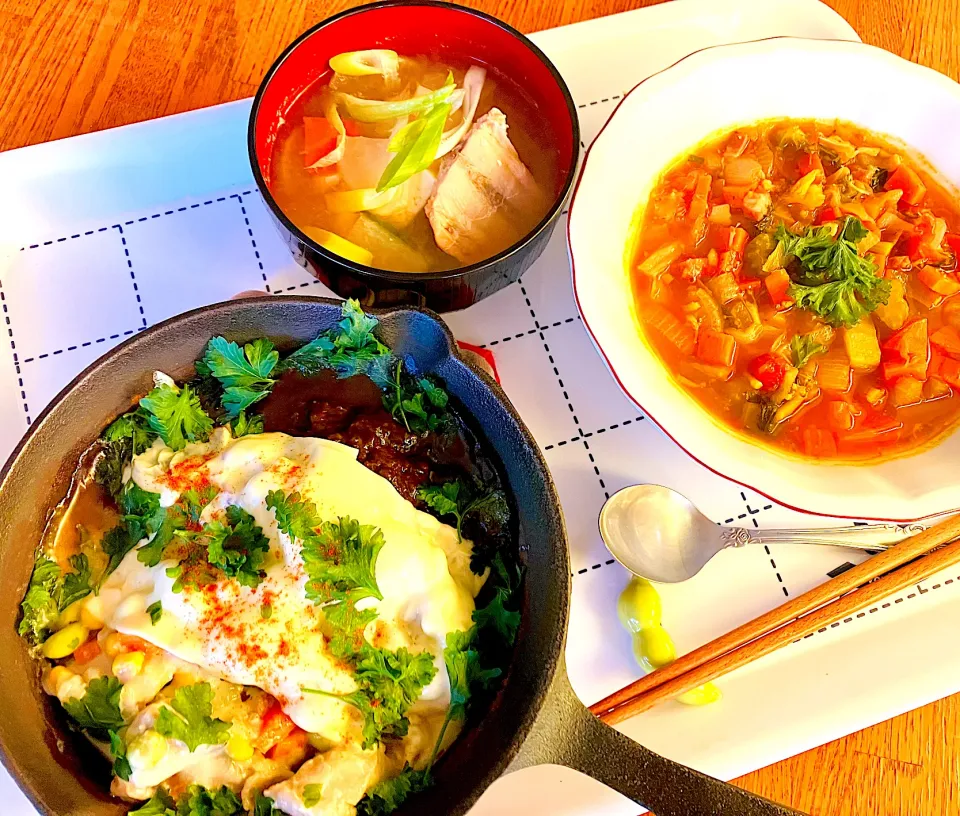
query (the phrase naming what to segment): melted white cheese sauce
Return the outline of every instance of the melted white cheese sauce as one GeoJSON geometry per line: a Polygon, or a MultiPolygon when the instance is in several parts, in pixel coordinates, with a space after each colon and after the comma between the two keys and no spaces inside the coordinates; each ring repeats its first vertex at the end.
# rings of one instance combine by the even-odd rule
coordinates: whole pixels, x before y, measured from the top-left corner
{"type": "Polygon", "coordinates": [[[221,492],[205,510],[201,522],[219,516],[227,505],[237,505],[251,514],[271,543],[264,580],[254,590],[228,578],[202,588],[188,586],[174,593],[169,560],[148,569],[132,550],[103,586],[107,626],[143,639],[229,682],[259,687],[275,696],[297,726],[337,743],[352,740],[357,724],[350,707],[338,700],[302,692],[303,687],[341,693],[355,689],[352,673],[329,656],[322,633],[322,614],[304,595],[306,579],[299,544],[280,532],[265,499],[270,490],[299,493],[316,504],[321,518],[333,521],[345,515],[380,528],[386,541],[376,563],[376,578],[384,600],[369,602],[378,609],[378,618],[365,633],[380,646],[432,652],[438,671],[413,710],[425,716],[443,718],[451,694],[441,655],[447,633],[470,628],[475,597],[485,579],[469,571],[470,542],[458,540],[455,530],[414,507],[383,478],[357,462],[357,450],[328,440],[265,433],[232,441],[219,430],[210,443],[193,445],[176,454],[159,442],[134,460],[131,477],[143,489],[161,494],[164,506],[175,502],[181,489],[208,483],[221,492]],[[146,608],[160,600],[163,612],[157,624],[152,624],[146,608]],[[267,619],[260,614],[264,602],[273,610],[267,619]]]}

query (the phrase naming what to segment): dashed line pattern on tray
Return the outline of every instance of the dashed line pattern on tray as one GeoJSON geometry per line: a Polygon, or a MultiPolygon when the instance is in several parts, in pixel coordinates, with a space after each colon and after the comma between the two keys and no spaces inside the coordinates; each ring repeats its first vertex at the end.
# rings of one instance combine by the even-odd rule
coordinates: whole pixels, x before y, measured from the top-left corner
{"type": "Polygon", "coordinates": [[[252,190],[241,194],[232,194],[229,198],[235,198],[239,204],[246,228],[263,281],[266,293],[271,293],[271,291],[264,266],[260,254],[243,200],[243,196],[251,194],[252,190]]]}

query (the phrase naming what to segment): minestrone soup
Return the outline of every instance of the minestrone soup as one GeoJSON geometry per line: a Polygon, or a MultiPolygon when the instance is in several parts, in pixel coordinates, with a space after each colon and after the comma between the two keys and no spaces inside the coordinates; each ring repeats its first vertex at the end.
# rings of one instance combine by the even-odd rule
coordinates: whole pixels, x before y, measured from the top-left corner
{"type": "Polygon", "coordinates": [[[406,56],[387,49],[342,53],[330,59],[330,69],[295,101],[278,131],[271,158],[268,186],[279,207],[304,233],[326,249],[352,261],[386,270],[417,273],[449,270],[485,260],[519,241],[540,221],[555,200],[560,186],[558,151],[535,103],[513,82],[490,67],[471,63],[438,62],[423,56],[406,56]]]}
{"type": "Polygon", "coordinates": [[[704,408],[734,430],[748,433],[790,453],[828,460],[874,459],[913,451],[952,428],[960,415],[960,285],[957,270],[960,247],[960,203],[903,150],[849,123],[778,119],[738,129],[699,147],[672,165],[660,178],[645,208],[631,272],[639,316],[647,337],[672,375],[704,408]]]}

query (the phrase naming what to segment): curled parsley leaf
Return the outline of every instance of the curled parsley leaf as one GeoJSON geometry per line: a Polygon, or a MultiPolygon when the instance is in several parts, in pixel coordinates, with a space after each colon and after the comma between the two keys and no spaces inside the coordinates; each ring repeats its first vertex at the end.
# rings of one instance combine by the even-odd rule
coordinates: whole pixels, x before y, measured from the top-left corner
{"type": "Polygon", "coordinates": [[[811,227],[802,235],[795,235],[780,225],[775,234],[783,250],[785,258],[796,258],[801,270],[787,292],[798,306],[819,315],[833,326],[853,326],[889,299],[891,283],[877,276],[877,265],[858,254],[857,244],[869,233],[858,218],[847,216],[836,239],[832,237],[829,227],[811,227]]]}
{"type": "Polygon", "coordinates": [[[181,387],[163,384],[153,389],[148,395],[140,400],[140,406],[148,412],[147,421],[150,429],[160,436],[168,446],[175,450],[183,449],[188,442],[204,441],[208,438],[213,426],[212,420],[204,411],[197,396],[187,384],[181,387]]]}
{"type": "Polygon", "coordinates": [[[423,770],[417,770],[406,764],[398,775],[379,782],[367,792],[366,796],[357,804],[357,816],[387,816],[401,806],[408,797],[429,787],[432,781],[429,769],[423,770]]]}
{"type": "Polygon", "coordinates": [[[808,335],[795,335],[791,340],[790,345],[792,361],[795,367],[800,368],[813,356],[824,352],[828,349],[823,345],[815,341],[808,335]]]}
{"type": "Polygon", "coordinates": [[[107,737],[109,731],[121,728],[124,724],[119,705],[122,686],[115,677],[100,677],[90,681],[83,697],[70,699],[63,703],[64,708],[80,727],[89,730],[101,738],[107,737]]]}
{"type": "Polygon", "coordinates": [[[18,627],[18,633],[29,638],[36,645],[45,640],[53,623],[62,611],[91,592],[91,572],[86,554],[78,554],[70,557],[69,562],[74,571],[64,573],[54,561],[42,555],[37,558],[26,594],[21,604],[22,618],[18,627]]]}
{"type": "Polygon", "coordinates": [[[427,378],[415,379],[404,371],[403,361],[397,361],[394,366],[392,377],[386,382],[383,400],[384,407],[410,432],[417,433],[448,430],[450,419],[447,409],[449,398],[447,392],[427,378]]]}
{"type": "Polygon", "coordinates": [[[211,717],[212,709],[213,691],[209,683],[203,682],[188,686],[179,687],[169,705],[161,708],[156,721],[155,728],[162,736],[183,741],[191,752],[201,745],[212,745],[221,744],[227,741],[230,724],[211,717]]]}
{"type": "Polygon", "coordinates": [[[202,376],[209,374],[216,378],[223,386],[222,405],[229,419],[238,419],[242,412],[268,395],[276,380],[271,376],[279,361],[279,354],[269,340],[259,339],[241,346],[222,337],[214,337],[209,341],[204,356],[196,368],[202,376]]]}
{"type": "Polygon", "coordinates": [[[126,746],[122,739],[117,732],[109,729],[108,734],[110,745],[110,749],[114,759],[113,766],[113,773],[119,778],[125,781],[129,781],[132,771],[131,766],[127,757],[126,746]]]}
{"type": "Polygon", "coordinates": [[[521,574],[519,568],[514,566],[508,567],[498,552],[493,558],[491,582],[494,594],[492,598],[486,606],[475,609],[472,616],[479,632],[492,632],[503,644],[511,645],[515,642],[521,619],[520,611],[514,609],[516,594],[520,586],[521,574]]]}
{"type": "Polygon", "coordinates": [[[462,526],[465,518],[472,515],[485,524],[501,526],[505,523],[509,510],[504,494],[498,490],[492,489],[481,492],[472,488],[460,479],[438,485],[431,485],[418,488],[416,496],[422,501],[440,518],[450,516],[454,517],[458,539],[462,539],[462,526]]]}
{"type": "Polygon", "coordinates": [[[229,506],[226,510],[226,523],[219,521],[213,521],[204,526],[202,535],[206,540],[208,563],[220,569],[227,576],[236,578],[243,586],[256,587],[265,576],[265,572],[261,568],[269,548],[269,541],[255,521],[253,516],[238,506],[229,506]]]}

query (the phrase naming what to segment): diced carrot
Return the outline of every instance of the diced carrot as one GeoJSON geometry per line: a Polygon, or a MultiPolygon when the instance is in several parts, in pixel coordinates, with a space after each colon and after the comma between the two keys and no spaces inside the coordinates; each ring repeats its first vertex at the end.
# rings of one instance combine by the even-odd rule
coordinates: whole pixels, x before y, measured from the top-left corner
{"type": "Polygon", "coordinates": [[[835,400],[828,403],[828,423],[831,429],[835,431],[848,431],[852,430],[854,423],[854,417],[850,403],[840,400],[835,400]]]}
{"type": "Polygon", "coordinates": [[[277,700],[270,707],[264,714],[261,720],[261,727],[257,742],[258,749],[265,752],[287,737],[296,727],[291,718],[283,711],[282,707],[277,700]]]}
{"type": "Polygon", "coordinates": [[[101,652],[101,647],[96,637],[94,636],[74,651],[73,657],[78,664],[85,664],[96,658],[101,652]]]}
{"type": "Polygon", "coordinates": [[[295,726],[293,731],[273,746],[266,754],[268,758],[276,762],[289,766],[295,765],[306,757],[309,736],[307,732],[295,726]]]}
{"type": "Polygon", "coordinates": [[[339,134],[325,117],[304,117],[304,165],[309,167],[330,153],[337,145],[339,134]]]}
{"type": "Polygon", "coordinates": [[[801,176],[804,176],[814,170],[818,170],[823,172],[823,164],[818,154],[814,153],[803,153],[798,160],[797,166],[801,176]]]}
{"type": "Polygon", "coordinates": [[[817,225],[821,225],[826,222],[835,220],[840,216],[835,208],[828,206],[823,206],[818,212],[814,223],[817,225]]]}
{"type": "Polygon", "coordinates": [[[960,389],[960,361],[947,358],[943,358],[938,367],[938,375],[954,388],[960,389]]]}
{"type": "Polygon", "coordinates": [[[918,273],[918,279],[933,291],[940,295],[947,297],[960,292],[960,284],[954,276],[946,274],[941,270],[932,266],[923,266],[918,273]]]}
{"type": "Polygon", "coordinates": [[[722,194],[725,202],[732,208],[737,209],[742,209],[744,204],[744,196],[752,190],[747,187],[732,187],[728,185],[724,185],[722,194]]]}
{"type": "Polygon", "coordinates": [[[923,318],[911,322],[892,335],[884,342],[882,351],[883,361],[882,371],[884,380],[889,383],[902,376],[912,376],[922,380],[926,378],[930,354],[928,336],[927,319],[923,318]]]}
{"type": "Polygon", "coordinates": [[[903,376],[896,380],[891,390],[890,397],[890,401],[895,407],[900,408],[920,403],[923,399],[923,383],[920,379],[910,376],[903,376]]]}
{"type": "Polygon", "coordinates": [[[901,421],[885,416],[877,414],[858,424],[851,432],[838,435],[839,446],[841,450],[864,443],[877,445],[893,443],[899,439],[903,426],[901,421]]]}
{"type": "Polygon", "coordinates": [[[803,431],[803,448],[806,455],[819,458],[828,458],[837,455],[837,442],[833,433],[817,427],[806,427],[803,431]]]}
{"type": "Polygon", "coordinates": [[[956,256],[960,257],[960,234],[946,234],[944,241],[956,256]]]}
{"type": "Polygon", "coordinates": [[[731,227],[725,231],[724,239],[725,249],[742,254],[749,240],[749,235],[746,230],[741,227],[731,227]]]}
{"type": "Polygon", "coordinates": [[[785,270],[779,269],[768,275],[764,280],[765,285],[772,301],[776,307],[791,301],[787,293],[791,283],[791,279],[785,270]]]}
{"type": "Polygon", "coordinates": [[[748,292],[758,292],[762,285],[762,280],[760,279],[741,280],[738,285],[741,291],[748,292]]]}
{"type": "Polygon", "coordinates": [[[889,176],[885,184],[885,190],[898,189],[904,192],[899,202],[915,206],[919,205],[925,197],[926,189],[918,174],[904,164],[900,164],[898,168],[889,176]]]}
{"type": "Polygon", "coordinates": [[[732,366],[736,350],[736,340],[728,334],[710,329],[701,328],[697,341],[696,353],[698,358],[711,365],[724,366],[732,366]]]}
{"type": "Polygon", "coordinates": [[[930,336],[930,343],[938,348],[947,355],[956,359],[960,359],[960,333],[952,326],[943,326],[930,336]]]}
{"type": "Polygon", "coordinates": [[[649,304],[644,311],[644,316],[649,326],[677,348],[682,354],[689,355],[694,353],[696,345],[696,334],[692,326],[680,320],[664,308],[654,304],[649,304]]]}

